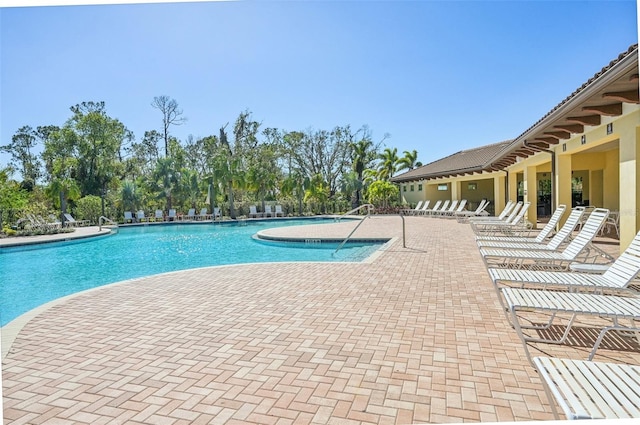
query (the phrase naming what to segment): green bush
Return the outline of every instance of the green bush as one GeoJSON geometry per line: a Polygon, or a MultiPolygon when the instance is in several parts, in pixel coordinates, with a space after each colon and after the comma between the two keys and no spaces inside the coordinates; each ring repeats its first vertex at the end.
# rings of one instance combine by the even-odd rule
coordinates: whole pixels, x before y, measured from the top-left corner
{"type": "Polygon", "coordinates": [[[102,209],[101,198],[97,196],[92,195],[88,195],[76,201],[75,208],[75,220],[88,220],[92,223],[97,223],[101,215],[102,209]]]}
{"type": "Polygon", "coordinates": [[[3,229],[3,233],[4,233],[8,236],[15,236],[16,234],[16,230],[12,229],[9,227],[5,226],[3,229]]]}

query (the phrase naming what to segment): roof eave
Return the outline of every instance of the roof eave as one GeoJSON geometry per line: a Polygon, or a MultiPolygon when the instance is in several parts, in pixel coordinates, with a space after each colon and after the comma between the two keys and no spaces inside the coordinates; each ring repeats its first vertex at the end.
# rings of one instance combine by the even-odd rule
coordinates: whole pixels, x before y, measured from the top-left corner
{"type": "Polygon", "coordinates": [[[568,111],[582,102],[585,102],[591,96],[634,67],[638,68],[638,48],[624,57],[601,75],[569,99],[565,101],[551,111],[543,118],[519,136],[503,151],[495,155],[483,165],[485,169],[493,169],[500,160],[506,156],[514,154],[519,150],[527,147],[526,142],[532,135],[552,122],[558,120],[568,111]]]}

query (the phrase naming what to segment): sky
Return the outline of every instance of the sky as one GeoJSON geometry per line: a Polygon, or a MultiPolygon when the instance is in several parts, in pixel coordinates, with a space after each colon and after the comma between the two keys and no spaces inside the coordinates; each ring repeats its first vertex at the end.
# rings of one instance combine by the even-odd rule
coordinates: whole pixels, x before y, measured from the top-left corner
{"type": "MultiPolygon", "coordinates": [[[[399,152],[417,150],[419,160],[425,164],[456,152],[517,137],[631,45],[638,42],[637,1],[373,1],[260,1],[90,5],[0,8],[0,145],[7,145],[20,126],[63,125],[71,116],[70,106],[86,101],[105,101],[107,114],[121,121],[140,141],[145,131],[162,129],[162,114],[151,106],[154,97],[164,95],[176,100],[188,121],[170,130],[180,140],[216,135],[227,122],[231,128],[239,113],[248,110],[262,128],[273,127],[286,131],[329,130],[336,126],[369,127],[375,143],[385,138],[383,147],[397,148],[399,152]]],[[[8,164],[10,157],[0,153],[0,168],[8,164]]]]}

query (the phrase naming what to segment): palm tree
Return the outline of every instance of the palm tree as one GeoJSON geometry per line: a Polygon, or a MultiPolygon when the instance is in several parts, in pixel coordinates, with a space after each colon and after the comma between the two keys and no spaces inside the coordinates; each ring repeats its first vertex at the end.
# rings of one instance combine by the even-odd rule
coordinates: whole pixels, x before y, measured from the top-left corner
{"type": "Polygon", "coordinates": [[[282,182],[281,186],[281,190],[284,195],[295,197],[298,202],[298,214],[302,216],[303,210],[303,203],[305,191],[310,185],[310,179],[304,176],[304,174],[298,170],[294,169],[282,182]]]}
{"type": "Polygon", "coordinates": [[[138,204],[139,200],[139,195],[136,189],[136,186],[134,182],[130,180],[125,180],[120,190],[122,201],[123,211],[131,211],[135,210],[138,204]]]}
{"type": "Polygon", "coordinates": [[[179,173],[175,171],[173,158],[169,157],[165,157],[158,160],[153,173],[154,186],[160,191],[159,198],[165,198],[167,202],[167,210],[172,209],[172,193],[179,180],[179,173]]]}
{"type": "Polygon", "coordinates": [[[418,154],[416,150],[411,151],[413,152],[404,151],[404,157],[398,159],[397,164],[396,162],[397,168],[397,172],[405,169],[409,170],[413,170],[414,168],[422,166],[421,162],[417,161],[418,154]]]}
{"type": "Polygon", "coordinates": [[[266,144],[262,144],[257,146],[250,158],[248,169],[246,175],[246,180],[248,188],[254,191],[261,202],[263,212],[265,209],[265,197],[268,192],[273,192],[278,178],[278,169],[276,153],[272,146],[266,144]]]}
{"type": "Polygon", "coordinates": [[[197,202],[202,193],[200,187],[199,175],[195,170],[191,169],[182,169],[182,183],[184,192],[187,194],[192,208],[197,208],[197,202]]]}
{"type": "Polygon", "coordinates": [[[362,180],[358,178],[357,173],[354,171],[343,174],[342,179],[342,183],[341,187],[345,197],[351,201],[351,209],[355,209],[360,205],[359,200],[359,194],[361,193],[363,186],[362,180]]]}
{"type": "Polygon", "coordinates": [[[315,202],[321,205],[322,212],[324,213],[326,208],[326,203],[329,197],[329,189],[327,184],[323,178],[320,174],[315,174],[311,179],[307,188],[305,192],[305,202],[315,202]]]}
{"type": "Polygon", "coordinates": [[[352,162],[353,170],[356,174],[359,185],[355,185],[355,200],[352,206],[354,208],[360,205],[362,197],[362,193],[364,173],[372,159],[375,158],[375,153],[372,149],[373,143],[367,139],[363,139],[359,141],[351,144],[352,156],[352,162]]]}
{"type": "Polygon", "coordinates": [[[389,180],[395,174],[396,170],[396,165],[399,159],[397,155],[397,148],[385,148],[385,150],[377,157],[381,160],[378,167],[378,175],[379,179],[384,180],[389,180]]]}
{"type": "Polygon", "coordinates": [[[64,215],[66,212],[66,207],[67,201],[79,199],[81,195],[81,191],[77,183],[74,179],[67,177],[60,178],[56,177],[51,182],[46,189],[46,194],[52,199],[55,206],[60,208],[62,220],[64,223],[64,215]]]}

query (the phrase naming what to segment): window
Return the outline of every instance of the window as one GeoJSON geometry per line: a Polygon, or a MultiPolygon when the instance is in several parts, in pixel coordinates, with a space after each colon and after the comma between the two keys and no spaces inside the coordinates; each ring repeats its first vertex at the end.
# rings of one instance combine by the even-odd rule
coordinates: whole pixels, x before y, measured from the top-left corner
{"type": "Polygon", "coordinates": [[[418,184],[418,191],[422,191],[423,190],[423,186],[422,184],[418,184]]]}
{"type": "Polygon", "coordinates": [[[437,186],[437,190],[440,191],[447,191],[448,189],[448,185],[446,184],[441,184],[437,186]]]}
{"type": "Polygon", "coordinates": [[[414,185],[412,185],[414,184],[410,185],[410,191],[413,192],[414,190],[414,185]]]}
{"type": "Polygon", "coordinates": [[[468,190],[477,190],[477,183],[468,183],[468,190]]]}
{"type": "Polygon", "coordinates": [[[407,185],[404,185],[403,187],[403,191],[406,192],[407,192],[407,185]]]}

